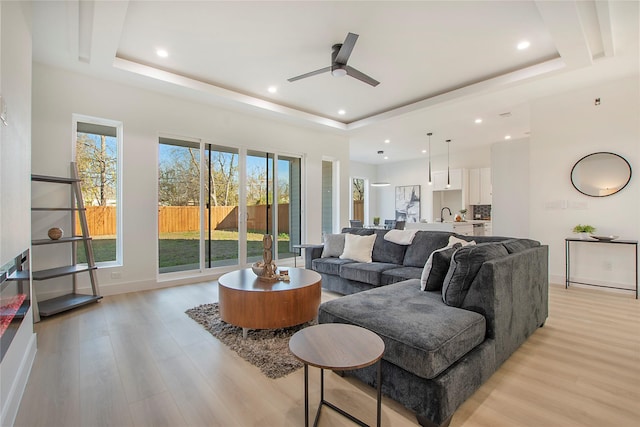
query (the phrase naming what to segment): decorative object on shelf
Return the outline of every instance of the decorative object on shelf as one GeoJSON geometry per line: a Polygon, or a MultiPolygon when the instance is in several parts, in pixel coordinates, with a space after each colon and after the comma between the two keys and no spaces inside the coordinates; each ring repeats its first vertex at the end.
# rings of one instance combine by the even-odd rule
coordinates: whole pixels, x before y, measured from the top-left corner
{"type": "Polygon", "coordinates": [[[252,265],[252,271],[257,275],[259,279],[264,280],[273,281],[278,280],[279,276],[275,273],[277,268],[272,259],[272,250],[273,240],[271,235],[265,234],[263,237],[263,262],[257,262],[252,265]]]}
{"type": "Polygon", "coordinates": [[[48,237],[52,240],[56,240],[60,239],[63,235],[63,231],[62,229],[57,227],[53,227],[48,230],[48,237]]]}
{"type": "Polygon", "coordinates": [[[573,228],[573,232],[579,234],[581,239],[587,240],[589,238],[589,234],[590,234],[596,231],[596,228],[590,225],[584,225],[578,224],[573,228]]]}
{"type": "Polygon", "coordinates": [[[607,152],[598,152],[587,155],[576,162],[571,171],[571,181],[575,189],[581,193],[593,197],[604,197],[612,195],[620,191],[627,186],[630,181],[632,172],[631,166],[627,160],[618,154],[607,152]]]}
{"type": "Polygon", "coordinates": [[[380,217],[376,217],[378,216],[374,217],[373,218],[373,222],[374,226],[378,226],[380,223],[380,217]]]}
{"type": "Polygon", "coordinates": [[[414,185],[410,186],[399,186],[395,188],[395,221],[404,221],[407,223],[417,223],[420,218],[420,185],[414,185]]]}
{"type": "Polygon", "coordinates": [[[611,241],[615,240],[619,238],[619,236],[615,235],[603,236],[591,235],[590,237],[600,241],[611,241]]]}

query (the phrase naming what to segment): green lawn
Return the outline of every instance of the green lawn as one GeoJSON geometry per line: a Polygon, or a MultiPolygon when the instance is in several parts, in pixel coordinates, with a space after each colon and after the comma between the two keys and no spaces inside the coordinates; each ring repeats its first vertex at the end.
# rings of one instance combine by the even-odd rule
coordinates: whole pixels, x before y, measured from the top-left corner
{"type": "MultiPolygon", "coordinates": [[[[198,263],[199,251],[199,232],[181,232],[177,233],[161,233],[159,244],[160,268],[164,268],[198,263]]],[[[238,256],[238,247],[237,232],[215,230],[211,235],[212,240],[211,249],[213,254],[212,261],[235,260],[238,256]]],[[[115,238],[93,238],[93,245],[94,255],[96,262],[107,261],[115,259],[115,238]]],[[[263,233],[248,233],[247,249],[249,258],[262,258],[263,249],[262,244],[263,233]]],[[[286,257],[289,252],[289,243],[288,236],[280,235],[278,242],[280,258],[286,257]]],[[[80,244],[78,251],[78,263],[86,263],[84,250],[80,244]]]]}

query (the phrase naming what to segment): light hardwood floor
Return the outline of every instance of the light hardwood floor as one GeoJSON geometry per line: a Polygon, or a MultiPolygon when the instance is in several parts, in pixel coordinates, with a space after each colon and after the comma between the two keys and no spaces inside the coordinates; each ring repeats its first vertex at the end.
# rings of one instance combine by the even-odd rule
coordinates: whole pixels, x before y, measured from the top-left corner
{"type": "MultiPolygon", "coordinates": [[[[217,301],[217,287],[214,282],[104,298],[100,303],[47,319],[36,325],[38,352],[15,424],[20,427],[167,426],[303,426],[303,369],[278,380],[269,380],[256,368],[241,359],[184,314],[185,310],[198,304],[217,301]]],[[[550,291],[550,316],[545,326],[537,331],[455,414],[451,427],[548,426],[640,426],[640,303],[630,295],[583,288],[566,289],[553,284],[550,291]]],[[[375,391],[357,381],[331,374],[326,376],[326,396],[371,424],[375,422],[375,391]]],[[[382,426],[417,426],[414,415],[395,402],[384,398],[382,426]]],[[[320,426],[353,426],[350,422],[332,411],[324,408],[320,426]]],[[[319,371],[310,368],[312,411],[318,398],[319,371]]],[[[323,300],[334,298],[332,294],[324,293],[323,300]]]]}

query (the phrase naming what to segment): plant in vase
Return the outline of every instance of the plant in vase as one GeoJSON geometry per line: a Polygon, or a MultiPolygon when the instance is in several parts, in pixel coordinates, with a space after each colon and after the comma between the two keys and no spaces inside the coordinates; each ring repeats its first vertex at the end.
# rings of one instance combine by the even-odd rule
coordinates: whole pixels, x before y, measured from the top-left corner
{"type": "Polygon", "coordinates": [[[589,234],[590,234],[596,231],[596,228],[590,225],[584,225],[578,224],[573,228],[573,232],[579,234],[581,239],[587,239],[589,234]]]}
{"type": "Polygon", "coordinates": [[[466,221],[466,219],[467,209],[462,209],[459,211],[461,215],[462,221],[466,221]]]}
{"type": "Polygon", "coordinates": [[[380,217],[373,217],[373,222],[374,226],[378,226],[380,222],[380,217]]]}

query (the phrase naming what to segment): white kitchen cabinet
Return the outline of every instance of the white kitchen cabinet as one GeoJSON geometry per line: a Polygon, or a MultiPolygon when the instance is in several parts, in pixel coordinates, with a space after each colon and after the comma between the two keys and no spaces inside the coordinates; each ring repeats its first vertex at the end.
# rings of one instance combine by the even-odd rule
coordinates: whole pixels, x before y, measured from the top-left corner
{"type": "Polygon", "coordinates": [[[453,231],[458,234],[468,236],[472,236],[474,235],[473,224],[467,223],[453,223],[453,231]]]}
{"type": "Polygon", "coordinates": [[[491,236],[493,235],[492,230],[492,223],[490,222],[486,222],[484,225],[484,235],[487,236],[491,236]]]}
{"type": "Polygon", "coordinates": [[[470,205],[490,205],[492,202],[491,169],[490,168],[469,169],[469,190],[468,192],[470,205]]]}
{"type": "Polygon", "coordinates": [[[433,186],[433,191],[452,190],[461,190],[463,178],[462,169],[453,169],[449,171],[450,181],[450,185],[451,186],[447,187],[447,171],[440,171],[432,172],[433,186]]]}

